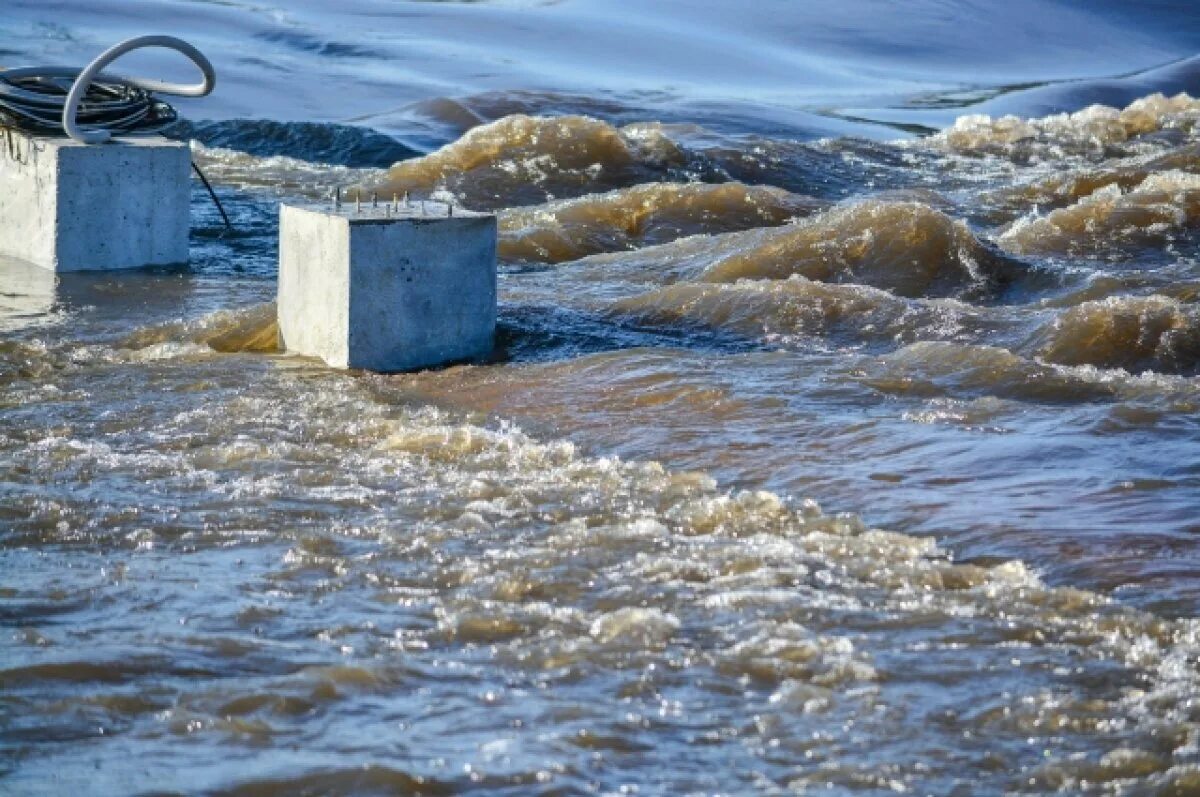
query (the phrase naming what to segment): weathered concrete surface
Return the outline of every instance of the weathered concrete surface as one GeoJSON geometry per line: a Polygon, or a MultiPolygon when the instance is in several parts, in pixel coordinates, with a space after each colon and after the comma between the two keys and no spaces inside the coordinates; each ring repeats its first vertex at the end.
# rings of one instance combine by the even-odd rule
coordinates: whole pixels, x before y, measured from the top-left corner
{"type": "Polygon", "coordinates": [[[182,263],[188,260],[190,180],[190,152],[187,145],[157,137],[132,137],[97,146],[86,146],[66,138],[41,138],[0,130],[0,255],[19,258],[54,271],[110,270],[182,263]]]}
{"type": "Polygon", "coordinates": [[[332,366],[391,372],[413,370],[481,357],[492,349],[496,323],[496,217],[456,210],[452,217],[441,203],[426,203],[424,215],[417,204],[394,213],[381,207],[356,209],[351,203],[338,210],[281,205],[278,311],[281,342],[286,350],[319,357],[332,366]]]}

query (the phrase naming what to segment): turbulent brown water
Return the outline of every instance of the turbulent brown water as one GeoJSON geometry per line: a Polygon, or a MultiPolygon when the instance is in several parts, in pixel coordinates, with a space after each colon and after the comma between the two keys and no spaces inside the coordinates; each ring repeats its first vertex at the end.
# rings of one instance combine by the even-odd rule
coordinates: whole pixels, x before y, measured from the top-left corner
{"type": "MultiPolygon", "coordinates": [[[[228,59],[235,85],[219,118],[178,127],[233,216],[229,237],[201,189],[194,192],[192,262],[186,269],[55,277],[11,261],[0,263],[0,792],[16,794],[829,794],[1200,794],[1200,99],[1195,59],[1127,75],[1200,34],[1186,7],[1158,3],[1109,63],[1069,44],[1083,10],[1026,2],[1059,37],[1044,56],[1078,81],[1040,85],[1002,50],[978,50],[979,86],[953,83],[966,39],[947,38],[928,4],[886,20],[845,56],[839,18],[775,9],[756,23],[709,2],[705,27],[668,3],[630,18],[627,40],[666,42],[653,70],[626,61],[595,86],[583,82],[597,50],[568,59],[558,39],[573,23],[593,27],[604,4],[404,4],[418,57],[398,54],[374,21],[396,12],[358,0],[338,12],[174,5],[218,53],[237,48],[232,19],[265,51],[228,59]],[[277,351],[274,315],[276,201],[322,201],[333,188],[455,201],[500,217],[501,302],[498,346],[486,362],[403,376],[345,372],[277,351]],[[520,45],[478,75],[448,59],[421,73],[428,54],[526,34],[526,23],[567,71],[555,87],[524,77],[520,45]],[[326,67],[328,86],[295,85],[297,123],[237,118],[280,98],[282,76],[326,67]],[[723,83],[686,53],[711,40],[758,78],[755,90],[723,83]],[[785,81],[798,57],[774,38],[789,25],[810,30],[813,78],[797,96],[785,81]],[[855,72],[896,80],[868,95],[855,72]]],[[[0,60],[62,53],[94,17],[67,3],[59,27],[18,3],[13,32],[0,33],[0,60]]],[[[1014,53],[1041,46],[975,9],[1014,53]]],[[[1106,6],[1089,35],[1123,28],[1123,10],[1106,6]]],[[[622,37],[598,27],[596,48],[620,51],[622,37]]],[[[139,19],[147,4],[118,3],[113,19],[139,19]]]]}

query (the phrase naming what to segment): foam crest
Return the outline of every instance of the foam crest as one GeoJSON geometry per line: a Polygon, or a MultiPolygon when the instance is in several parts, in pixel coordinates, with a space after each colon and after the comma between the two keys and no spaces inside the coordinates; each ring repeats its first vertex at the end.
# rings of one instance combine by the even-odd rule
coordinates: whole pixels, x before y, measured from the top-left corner
{"type": "Polygon", "coordinates": [[[1040,215],[1025,216],[998,237],[999,244],[1008,251],[1020,254],[1088,254],[1114,251],[1118,253],[1129,248],[1158,244],[1183,231],[1193,228],[1200,219],[1200,175],[1175,170],[1149,174],[1128,190],[1123,191],[1117,182],[1109,183],[1071,205],[1040,215]]]}
{"type": "Polygon", "coordinates": [[[1051,175],[1039,177],[1017,185],[994,189],[983,193],[981,198],[985,206],[1018,215],[1028,211],[1031,206],[1043,209],[1053,209],[1071,204],[1109,186],[1115,186],[1124,192],[1131,190],[1155,173],[1173,171],[1195,172],[1200,170],[1200,144],[1189,144],[1160,154],[1107,162],[1101,165],[1065,170],[1055,170],[1051,175]]]}
{"type": "Polygon", "coordinates": [[[954,152],[973,155],[992,154],[1021,159],[1040,157],[1059,157],[1069,154],[1103,153],[1136,137],[1168,128],[1191,131],[1200,117],[1200,101],[1182,92],[1170,98],[1159,93],[1138,99],[1123,109],[1094,105],[1073,113],[1057,114],[1041,118],[1025,119],[1012,115],[995,118],[981,114],[958,117],[953,126],[932,137],[936,144],[954,152]]]}

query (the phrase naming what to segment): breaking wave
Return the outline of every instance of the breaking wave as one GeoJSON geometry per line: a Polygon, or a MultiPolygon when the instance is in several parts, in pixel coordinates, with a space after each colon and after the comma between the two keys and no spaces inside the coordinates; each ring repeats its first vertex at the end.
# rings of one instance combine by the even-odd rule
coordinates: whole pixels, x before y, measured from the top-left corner
{"type": "Polygon", "coordinates": [[[1132,371],[1143,369],[1171,373],[1195,373],[1200,366],[1200,306],[1184,304],[1163,296],[1135,297],[1125,296],[1087,302],[1069,309],[1037,334],[1039,356],[1048,361],[1068,365],[1090,365],[1107,368],[1121,368],[1132,371]]]}
{"type": "Polygon", "coordinates": [[[741,279],[782,279],[795,275],[825,282],[850,282],[869,285],[909,297],[957,295],[983,291],[1014,278],[1021,266],[975,237],[965,224],[921,203],[874,201],[870,200],[834,209],[785,228],[736,234],[714,242],[699,280],[729,283],[741,279]]]}
{"type": "Polygon", "coordinates": [[[228,353],[246,352],[271,353],[279,351],[278,326],[275,303],[268,303],[247,308],[218,311],[191,321],[181,321],[147,327],[137,330],[121,339],[116,345],[117,349],[143,350],[168,344],[191,344],[208,348],[215,352],[228,353]]]}
{"type": "Polygon", "coordinates": [[[668,241],[698,233],[716,233],[782,224],[790,219],[810,213],[820,204],[815,200],[767,186],[751,186],[735,183],[654,183],[535,206],[500,212],[500,253],[503,258],[553,263],[573,260],[595,253],[620,250],[668,241]]]}
{"type": "Polygon", "coordinates": [[[1200,101],[1184,93],[1171,97],[1155,94],[1136,100],[1123,109],[1094,105],[1079,111],[1032,119],[1009,116],[995,118],[985,115],[960,116],[951,127],[931,137],[935,144],[953,152],[971,155],[993,154],[1019,160],[1033,160],[1078,155],[1112,156],[1127,153],[1128,149],[1123,146],[1143,135],[1169,129],[1187,133],[1193,131],[1200,116],[1200,101]]]}
{"type": "Polygon", "coordinates": [[[1160,244],[1174,235],[1194,227],[1200,216],[1200,175],[1178,170],[1151,174],[1125,191],[1115,180],[1069,206],[1054,210],[1047,214],[1026,216],[1015,223],[999,237],[998,241],[1005,250],[1020,254],[1088,254],[1098,252],[1120,252],[1132,247],[1160,244]]]}
{"type": "Polygon", "coordinates": [[[472,128],[459,139],[423,157],[396,163],[376,187],[383,193],[411,191],[426,193],[445,190],[476,206],[491,207],[539,203],[566,195],[577,195],[601,189],[622,187],[672,176],[686,177],[690,154],[666,136],[657,124],[634,124],[620,128],[588,116],[541,117],[514,115],[472,128]]]}
{"type": "Polygon", "coordinates": [[[1136,187],[1153,174],[1172,171],[1193,172],[1200,171],[1200,144],[1189,144],[1166,152],[1076,169],[1057,170],[1051,175],[1036,178],[1014,186],[995,189],[983,193],[980,198],[988,206],[1007,215],[1007,219],[1023,214],[1033,207],[1041,209],[1054,209],[1068,205],[1111,186],[1126,192],[1136,187]]]}

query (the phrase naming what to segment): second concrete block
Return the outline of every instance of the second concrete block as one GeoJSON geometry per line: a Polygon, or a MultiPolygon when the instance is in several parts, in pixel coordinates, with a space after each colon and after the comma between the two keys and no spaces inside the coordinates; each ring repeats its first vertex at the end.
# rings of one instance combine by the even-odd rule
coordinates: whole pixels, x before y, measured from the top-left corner
{"type": "Polygon", "coordinates": [[[337,208],[281,205],[278,301],[280,333],[285,350],[321,358],[331,366],[391,372],[421,369],[485,356],[492,350],[497,314],[496,275],[496,216],[452,209],[440,203],[359,207],[347,204],[337,208]]]}

